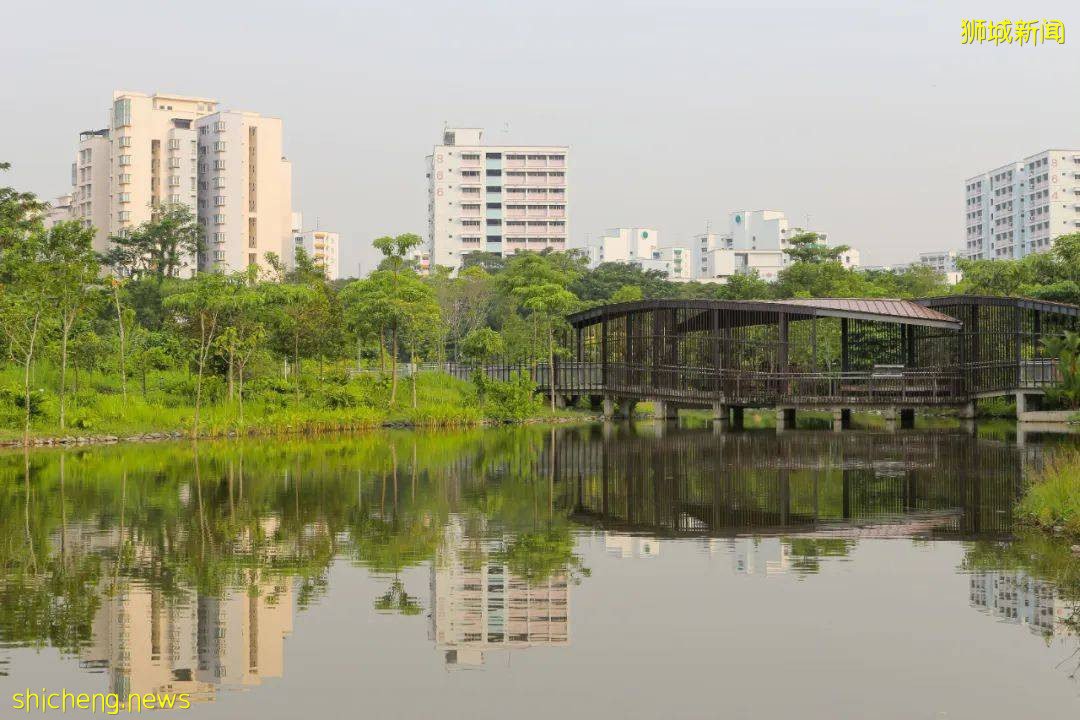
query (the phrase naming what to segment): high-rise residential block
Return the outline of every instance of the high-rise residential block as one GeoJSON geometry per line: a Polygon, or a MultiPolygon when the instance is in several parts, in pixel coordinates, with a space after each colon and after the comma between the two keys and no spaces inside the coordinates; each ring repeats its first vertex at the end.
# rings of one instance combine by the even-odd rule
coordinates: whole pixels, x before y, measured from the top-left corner
{"type": "Polygon", "coordinates": [[[94,246],[101,253],[109,248],[109,236],[122,236],[151,220],[156,209],[171,205],[186,205],[198,219],[204,234],[205,250],[203,257],[187,259],[181,274],[193,274],[197,269],[242,270],[255,261],[262,262],[269,251],[281,256],[292,252],[291,201],[291,165],[282,155],[283,133],[281,120],[252,113],[219,111],[217,101],[207,98],[119,91],[114,94],[107,128],[82,132],[72,167],[70,217],[97,229],[94,246]]]}
{"type": "Polygon", "coordinates": [[[1030,254],[1048,251],[1057,237],[1080,230],[1080,150],[1059,150],[1050,149],[972,177],[965,181],[964,208],[964,240],[962,256],[968,259],[1018,259],[1030,254]]]}
{"type": "Polygon", "coordinates": [[[249,112],[215,112],[197,119],[192,132],[197,149],[198,175],[198,218],[205,231],[205,251],[199,262],[200,270],[238,271],[263,260],[267,253],[273,253],[287,263],[293,250],[292,231],[291,165],[283,155],[283,129],[282,120],[249,112]]]}
{"type": "Polygon", "coordinates": [[[295,268],[296,250],[302,249],[315,265],[322,268],[327,278],[332,280],[340,277],[339,233],[319,230],[308,230],[294,234],[291,252],[286,255],[286,267],[295,268]]]}
{"type": "Polygon", "coordinates": [[[430,264],[459,268],[463,257],[471,252],[486,251],[506,256],[521,250],[565,249],[567,240],[567,146],[483,145],[481,129],[444,129],[442,141],[427,158],[428,198],[428,243],[430,264]]]}
{"type": "Polygon", "coordinates": [[[195,121],[217,110],[217,102],[212,99],[159,94],[149,95],[118,90],[114,95],[109,124],[110,158],[108,224],[109,235],[123,235],[151,219],[155,208],[168,204],[183,204],[195,211],[198,192],[197,144],[195,121]]]}
{"type": "Polygon", "coordinates": [[[71,172],[71,189],[70,218],[81,222],[86,227],[94,227],[96,231],[93,246],[96,251],[105,252],[109,247],[111,151],[109,128],[81,132],[71,172]]]}

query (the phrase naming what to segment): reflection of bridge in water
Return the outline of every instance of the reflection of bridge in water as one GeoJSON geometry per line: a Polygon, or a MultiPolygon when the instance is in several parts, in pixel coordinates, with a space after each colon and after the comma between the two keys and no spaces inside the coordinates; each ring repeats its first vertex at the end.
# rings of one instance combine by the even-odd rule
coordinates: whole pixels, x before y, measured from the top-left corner
{"type": "Polygon", "coordinates": [[[564,482],[562,492],[575,520],[606,530],[667,536],[728,536],[746,533],[808,533],[821,537],[883,537],[914,536],[958,538],[1009,534],[1013,524],[1013,509],[1021,487],[1024,463],[1042,456],[1038,445],[1025,448],[955,434],[785,433],[757,432],[715,435],[691,431],[673,431],[662,437],[635,435],[627,428],[606,437],[598,430],[562,434],[555,457],[554,476],[564,482]]]}

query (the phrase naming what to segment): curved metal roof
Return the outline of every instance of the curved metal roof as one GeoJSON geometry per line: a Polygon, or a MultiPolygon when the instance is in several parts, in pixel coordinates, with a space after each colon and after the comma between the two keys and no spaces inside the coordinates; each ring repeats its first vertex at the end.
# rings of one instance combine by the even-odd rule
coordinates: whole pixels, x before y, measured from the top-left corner
{"type": "Polygon", "coordinates": [[[1072,316],[1080,316],[1080,306],[1053,301],[1007,296],[966,295],[956,295],[917,299],[915,302],[931,308],[953,305],[981,305],[1010,306],[1072,316]]]}
{"type": "Polygon", "coordinates": [[[635,312],[666,308],[681,308],[697,310],[715,310],[778,313],[807,317],[835,317],[954,329],[961,329],[962,323],[957,319],[910,300],[890,299],[829,298],[798,298],[777,301],[761,300],[744,301],[728,300],[649,300],[603,305],[570,315],[567,320],[576,327],[592,324],[603,319],[635,312]]]}

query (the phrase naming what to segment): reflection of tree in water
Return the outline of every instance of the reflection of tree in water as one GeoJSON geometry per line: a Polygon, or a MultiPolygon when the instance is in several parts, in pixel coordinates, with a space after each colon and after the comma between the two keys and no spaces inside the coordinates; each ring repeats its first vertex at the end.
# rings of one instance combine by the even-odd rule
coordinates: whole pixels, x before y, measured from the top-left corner
{"type": "Polygon", "coordinates": [[[27,455],[0,455],[0,637],[13,645],[51,645],[73,653],[90,643],[94,618],[103,601],[117,598],[133,583],[153,589],[156,604],[192,603],[192,598],[221,598],[232,592],[269,593],[265,601],[273,606],[280,579],[291,583],[301,610],[326,592],[332,558],[346,555],[375,574],[395,578],[375,604],[413,615],[421,602],[402,585],[399,575],[403,569],[431,561],[441,540],[441,528],[451,513],[461,514],[484,532],[542,531],[540,543],[525,542],[514,550],[515,557],[534,574],[553,567],[573,544],[563,509],[555,507],[549,479],[536,471],[544,439],[539,430],[513,429],[485,433],[375,435],[340,440],[200,444],[197,453],[188,445],[152,445],[37,452],[27,455]],[[534,551],[544,556],[535,562],[528,559],[534,551]]]}

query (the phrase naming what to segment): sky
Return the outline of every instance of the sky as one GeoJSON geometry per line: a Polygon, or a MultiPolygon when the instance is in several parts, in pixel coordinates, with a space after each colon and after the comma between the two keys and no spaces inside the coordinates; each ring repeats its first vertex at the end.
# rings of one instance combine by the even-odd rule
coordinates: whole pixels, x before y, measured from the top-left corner
{"type": "Polygon", "coordinates": [[[78,131],[104,126],[114,89],[210,96],[226,109],[249,110],[284,119],[286,153],[293,166],[293,203],[308,227],[341,232],[342,275],[371,271],[376,259],[369,242],[380,235],[427,231],[424,162],[445,126],[484,127],[487,143],[568,144],[569,230],[572,243],[614,227],[657,227],[664,244],[674,244],[706,229],[726,229],[728,212],[740,209],[780,209],[793,224],[810,226],[861,250],[864,265],[911,261],[920,251],[960,248],[965,178],[1048,148],[1080,148],[1080,7],[1071,2],[828,2],[666,2],[559,0],[480,2],[297,0],[250,2],[189,0],[179,3],[118,0],[99,6],[58,0],[6,3],[0,61],[8,88],[0,116],[0,160],[13,163],[3,182],[51,198],[67,192],[78,131]],[[1065,24],[1065,44],[962,46],[962,19],[1058,19],[1065,24]]]}

